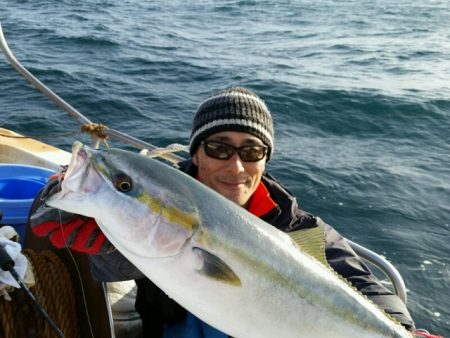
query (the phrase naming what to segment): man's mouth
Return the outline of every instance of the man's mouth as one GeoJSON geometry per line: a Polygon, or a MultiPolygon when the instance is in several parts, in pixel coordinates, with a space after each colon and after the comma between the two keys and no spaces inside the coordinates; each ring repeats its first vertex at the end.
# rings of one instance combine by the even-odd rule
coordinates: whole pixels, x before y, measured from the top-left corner
{"type": "Polygon", "coordinates": [[[238,187],[247,184],[248,180],[219,180],[220,183],[225,186],[232,187],[238,187]]]}

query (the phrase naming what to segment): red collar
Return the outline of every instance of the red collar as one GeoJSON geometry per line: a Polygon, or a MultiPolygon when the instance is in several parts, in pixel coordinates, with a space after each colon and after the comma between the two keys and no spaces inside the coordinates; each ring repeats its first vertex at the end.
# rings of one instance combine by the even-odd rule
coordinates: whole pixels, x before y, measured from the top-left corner
{"type": "Polygon", "coordinates": [[[256,216],[260,217],[266,214],[275,208],[277,205],[272,199],[269,192],[265,186],[262,181],[261,181],[252,196],[250,200],[249,204],[247,208],[248,211],[256,216]]]}

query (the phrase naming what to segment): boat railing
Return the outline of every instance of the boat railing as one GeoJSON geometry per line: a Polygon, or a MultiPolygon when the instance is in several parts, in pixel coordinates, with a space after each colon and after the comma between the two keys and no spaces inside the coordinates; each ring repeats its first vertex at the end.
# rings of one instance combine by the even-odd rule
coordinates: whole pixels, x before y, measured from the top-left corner
{"type": "MultiPolygon", "coordinates": [[[[0,22],[0,46],[7,59],[10,63],[21,75],[49,98],[53,102],[73,117],[83,126],[96,124],[92,122],[68,103],[61,98],[30,73],[15,57],[9,48],[5,39],[0,22]]],[[[406,288],[402,277],[398,270],[384,257],[354,242],[347,240],[358,255],[372,264],[382,271],[391,282],[395,292],[406,304],[406,288]]],[[[134,147],[140,149],[146,149],[151,151],[158,148],[153,145],[114,129],[102,128],[100,134],[91,133],[94,144],[98,146],[100,139],[108,136],[117,139],[134,147]]],[[[176,163],[184,158],[169,152],[167,153],[162,153],[160,157],[172,163],[176,163]]]]}
{"type": "Polygon", "coordinates": [[[394,293],[406,304],[407,300],[406,286],[402,277],[400,273],[397,268],[384,257],[374,252],[367,248],[348,239],[346,239],[351,246],[354,251],[362,258],[368,262],[372,264],[377,268],[388,278],[392,285],[394,293]]]}

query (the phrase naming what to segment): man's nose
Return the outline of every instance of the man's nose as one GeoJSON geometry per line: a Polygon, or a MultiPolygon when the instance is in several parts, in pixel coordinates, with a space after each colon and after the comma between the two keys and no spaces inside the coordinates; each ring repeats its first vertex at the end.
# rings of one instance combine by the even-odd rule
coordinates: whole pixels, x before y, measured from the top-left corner
{"type": "Polygon", "coordinates": [[[236,153],[228,160],[228,164],[227,168],[230,172],[235,173],[240,173],[244,171],[244,164],[240,157],[239,157],[238,153],[236,153]]]}

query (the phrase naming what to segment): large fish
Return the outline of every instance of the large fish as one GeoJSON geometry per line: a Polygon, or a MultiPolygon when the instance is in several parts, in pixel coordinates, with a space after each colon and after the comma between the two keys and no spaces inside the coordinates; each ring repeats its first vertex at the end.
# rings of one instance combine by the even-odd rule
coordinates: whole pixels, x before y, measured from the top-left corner
{"type": "Polygon", "coordinates": [[[271,226],[182,172],[163,163],[124,150],[112,149],[98,151],[76,142],[73,148],[72,158],[60,191],[47,202],[53,207],[95,218],[101,229],[116,248],[157,285],[181,305],[206,322],[231,336],[240,338],[359,337],[413,337],[404,328],[354,289],[327,266],[320,243],[316,254],[312,248],[321,236],[312,235],[308,231],[295,233],[297,240],[271,226]]]}

